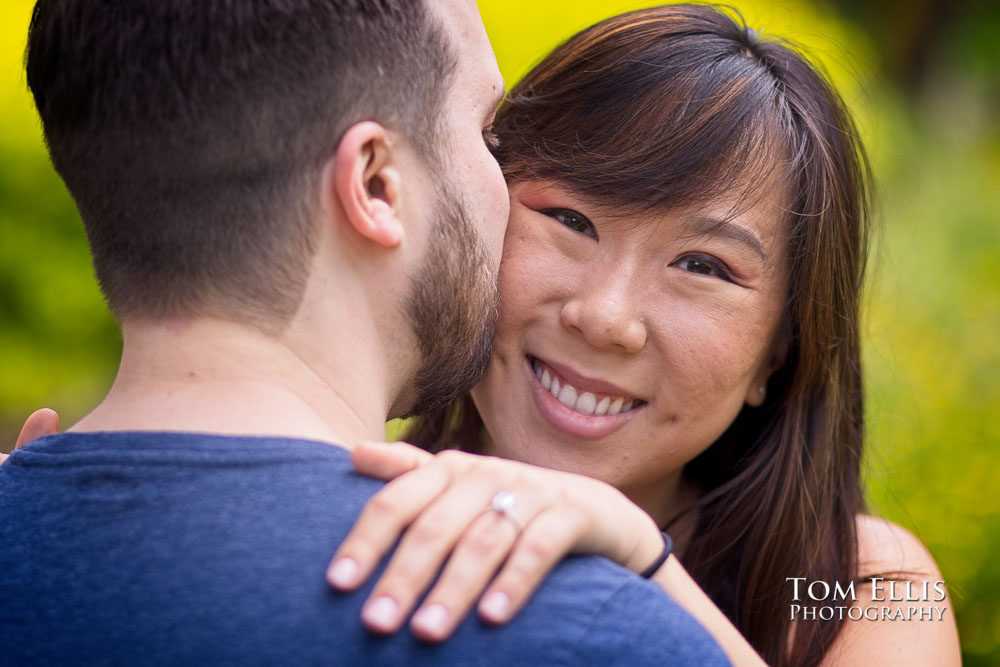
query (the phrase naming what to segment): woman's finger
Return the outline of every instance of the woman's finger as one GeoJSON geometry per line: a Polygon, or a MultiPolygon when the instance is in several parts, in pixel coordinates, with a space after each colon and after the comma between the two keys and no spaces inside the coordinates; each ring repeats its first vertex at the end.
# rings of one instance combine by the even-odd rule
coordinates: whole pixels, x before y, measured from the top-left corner
{"type": "Polygon", "coordinates": [[[435,459],[434,455],[426,451],[404,442],[383,443],[375,442],[362,442],[355,445],[351,454],[351,460],[358,472],[379,479],[390,480],[428,463],[435,459]]]}
{"type": "Polygon", "coordinates": [[[353,590],[363,583],[403,533],[407,526],[447,488],[451,480],[450,472],[441,465],[429,465],[412,471],[392,481],[370,498],[353,527],[336,552],[327,570],[327,579],[331,586],[343,591],[353,590]]]}
{"type": "Polygon", "coordinates": [[[506,623],[520,610],[544,578],[561,559],[573,551],[587,530],[588,520],[586,515],[565,506],[557,506],[544,510],[527,525],[506,562],[480,601],[478,608],[479,615],[485,621],[496,624],[506,623]]]}
{"type": "Polygon", "coordinates": [[[46,435],[56,434],[58,431],[58,424],[59,420],[58,415],[54,410],[47,408],[42,408],[34,412],[28,417],[21,430],[16,442],[15,449],[19,448],[26,444],[46,435]]]}
{"type": "Polygon", "coordinates": [[[415,634],[427,641],[441,641],[447,638],[464,618],[510,553],[526,524],[530,524],[547,500],[535,494],[513,492],[516,504],[504,513],[488,507],[484,509],[460,538],[439,578],[412,620],[411,627],[415,634]]]}
{"type": "Polygon", "coordinates": [[[421,595],[427,589],[463,534],[487,507],[496,491],[489,477],[472,475],[459,478],[417,518],[407,530],[363,608],[362,618],[366,626],[375,632],[391,633],[399,629],[421,595]]]}

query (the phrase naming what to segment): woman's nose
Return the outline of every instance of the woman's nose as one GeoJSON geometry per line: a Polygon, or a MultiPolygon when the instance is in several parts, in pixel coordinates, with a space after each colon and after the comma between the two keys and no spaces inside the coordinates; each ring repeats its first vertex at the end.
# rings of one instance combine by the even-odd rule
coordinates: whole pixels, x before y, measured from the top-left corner
{"type": "Polygon", "coordinates": [[[562,325],[581,334],[589,344],[597,348],[618,348],[633,354],[643,350],[647,339],[647,330],[641,314],[627,294],[617,291],[602,291],[598,290],[585,295],[575,295],[563,304],[560,316],[562,325]]]}

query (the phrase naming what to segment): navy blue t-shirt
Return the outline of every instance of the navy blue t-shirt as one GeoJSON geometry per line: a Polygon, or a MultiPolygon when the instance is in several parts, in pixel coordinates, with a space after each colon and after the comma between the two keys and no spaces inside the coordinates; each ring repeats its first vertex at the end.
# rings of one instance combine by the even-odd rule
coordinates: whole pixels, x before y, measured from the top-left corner
{"type": "Polygon", "coordinates": [[[438,646],[421,643],[406,629],[386,638],[367,633],[358,618],[367,591],[345,595],[330,590],[325,581],[325,568],[364,504],[382,484],[354,473],[345,449],[313,441],[151,432],[49,435],[15,452],[0,469],[0,664],[214,665],[691,665],[729,664],[707,632],[656,586],[596,556],[571,558],[559,565],[526,607],[509,625],[493,629],[473,617],[465,620],[452,639],[438,646]]]}

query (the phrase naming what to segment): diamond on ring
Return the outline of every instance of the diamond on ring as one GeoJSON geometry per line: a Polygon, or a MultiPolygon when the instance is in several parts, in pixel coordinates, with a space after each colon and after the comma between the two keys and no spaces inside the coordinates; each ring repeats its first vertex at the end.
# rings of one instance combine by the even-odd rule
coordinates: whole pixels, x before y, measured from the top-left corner
{"type": "Polygon", "coordinates": [[[518,533],[522,533],[523,527],[518,519],[513,515],[512,510],[516,503],[516,495],[510,492],[503,491],[496,494],[490,504],[488,510],[495,511],[512,524],[518,533]]]}
{"type": "Polygon", "coordinates": [[[512,510],[516,503],[516,498],[514,494],[510,492],[503,491],[496,494],[492,500],[490,506],[490,508],[503,514],[506,514],[512,510]]]}

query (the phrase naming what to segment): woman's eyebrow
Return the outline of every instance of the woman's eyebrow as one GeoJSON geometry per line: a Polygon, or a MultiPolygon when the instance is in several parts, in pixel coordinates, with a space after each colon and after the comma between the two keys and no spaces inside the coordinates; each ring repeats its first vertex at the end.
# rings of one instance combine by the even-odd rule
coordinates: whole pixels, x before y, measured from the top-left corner
{"type": "Polygon", "coordinates": [[[725,219],[697,215],[689,217],[684,220],[684,226],[694,236],[720,236],[732,239],[745,245],[755,252],[766,263],[768,258],[762,243],[756,234],[748,228],[725,219]]]}

